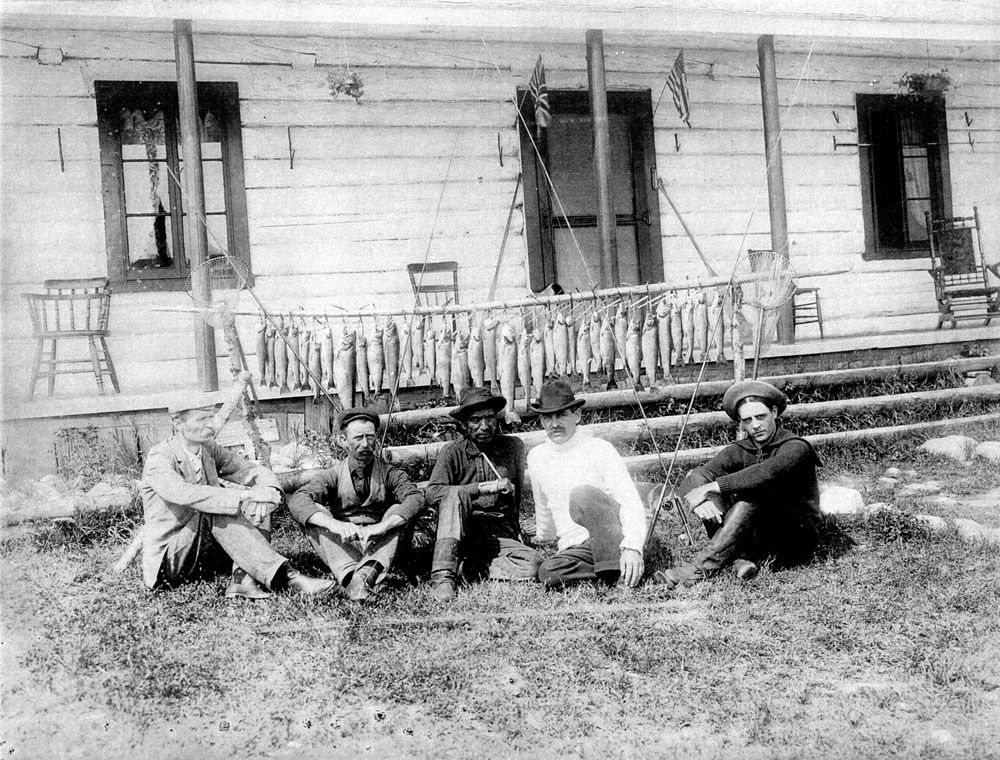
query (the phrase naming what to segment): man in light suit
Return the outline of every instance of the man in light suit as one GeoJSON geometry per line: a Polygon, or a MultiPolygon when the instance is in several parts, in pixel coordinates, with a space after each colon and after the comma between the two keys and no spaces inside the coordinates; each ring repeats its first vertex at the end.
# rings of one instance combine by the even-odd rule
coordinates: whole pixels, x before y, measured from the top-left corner
{"type": "Polygon", "coordinates": [[[270,546],[270,515],[280,504],[281,492],[277,479],[269,470],[232,453],[215,443],[213,421],[215,407],[193,404],[173,406],[169,409],[174,425],[174,436],[152,447],[146,459],[141,481],[144,517],[142,564],[144,584],[151,589],[173,586],[217,568],[220,560],[232,560],[232,579],[224,595],[228,598],[261,599],[282,588],[302,594],[319,594],[333,587],[333,581],[308,577],[298,572],[270,546]],[[223,488],[221,479],[247,488],[223,488]]]}

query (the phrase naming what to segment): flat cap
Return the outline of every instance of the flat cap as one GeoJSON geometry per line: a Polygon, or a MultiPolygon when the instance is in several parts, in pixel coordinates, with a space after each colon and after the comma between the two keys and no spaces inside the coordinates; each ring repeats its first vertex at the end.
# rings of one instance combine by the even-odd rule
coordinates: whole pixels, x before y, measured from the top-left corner
{"type": "Polygon", "coordinates": [[[344,410],[341,414],[338,421],[338,430],[344,430],[348,423],[356,419],[362,419],[367,420],[373,423],[376,430],[380,429],[381,423],[378,413],[369,408],[363,407],[352,407],[344,410]]]}
{"type": "Polygon", "coordinates": [[[722,403],[724,412],[735,421],[739,421],[737,410],[741,402],[748,397],[761,397],[768,406],[777,407],[777,415],[782,414],[787,406],[788,400],[784,393],[774,386],[766,382],[754,380],[746,380],[732,386],[726,391],[722,403]]]}

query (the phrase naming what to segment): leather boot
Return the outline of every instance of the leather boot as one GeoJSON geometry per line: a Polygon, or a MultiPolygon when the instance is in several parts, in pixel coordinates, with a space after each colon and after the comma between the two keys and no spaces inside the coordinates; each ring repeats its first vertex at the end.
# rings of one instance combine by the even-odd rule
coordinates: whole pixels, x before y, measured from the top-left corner
{"type": "Polygon", "coordinates": [[[381,567],[377,562],[368,562],[354,571],[346,588],[348,598],[359,603],[365,603],[371,600],[381,567]]]}
{"type": "Polygon", "coordinates": [[[444,538],[436,540],[430,579],[431,587],[431,596],[435,601],[443,603],[448,602],[456,596],[456,587],[459,541],[453,538],[444,538]]]}
{"type": "Polygon", "coordinates": [[[264,599],[270,596],[270,592],[262,586],[253,577],[248,575],[242,568],[237,568],[233,571],[231,580],[224,594],[225,598],[244,598],[254,600],[264,599]]]}
{"type": "Polygon", "coordinates": [[[707,545],[695,557],[693,565],[702,571],[704,578],[713,575],[731,563],[740,556],[744,547],[743,542],[752,529],[753,518],[757,508],[755,504],[745,501],[739,501],[725,513],[722,526],[717,529],[707,545]]]}

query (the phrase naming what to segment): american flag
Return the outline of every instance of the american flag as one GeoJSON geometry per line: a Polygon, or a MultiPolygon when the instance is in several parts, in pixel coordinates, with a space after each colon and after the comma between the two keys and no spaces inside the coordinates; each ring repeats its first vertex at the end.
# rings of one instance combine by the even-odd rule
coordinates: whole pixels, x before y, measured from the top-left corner
{"type": "Polygon", "coordinates": [[[535,103],[535,116],[537,129],[547,128],[551,121],[551,115],[548,92],[545,80],[545,73],[541,56],[539,56],[535,65],[534,70],[529,82],[529,90],[535,103]]]}
{"type": "Polygon", "coordinates": [[[668,76],[666,82],[672,94],[674,104],[682,121],[690,128],[690,111],[683,50],[681,50],[678,55],[668,76]]]}

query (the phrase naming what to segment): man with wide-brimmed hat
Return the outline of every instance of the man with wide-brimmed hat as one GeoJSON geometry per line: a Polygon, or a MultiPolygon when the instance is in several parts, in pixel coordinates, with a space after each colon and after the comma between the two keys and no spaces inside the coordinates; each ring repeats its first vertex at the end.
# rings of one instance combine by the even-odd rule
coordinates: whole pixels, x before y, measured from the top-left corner
{"type": "Polygon", "coordinates": [[[142,561],[144,582],[150,589],[175,585],[220,567],[221,562],[232,563],[232,579],[225,593],[225,597],[258,599],[270,596],[270,590],[286,589],[305,594],[318,594],[331,588],[334,581],[307,577],[290,566],[270,545],[270,515],[281,502],[281,488],[272,472],[223,448],[214,442],[214,405],[201,400],[177,404],[168,409],[174,425],[174,436],[150,449],[144,465],[140,486],[144,516],[142,561]],[[222,488],[220,479],[248,488],[222,488]]]}
{"type": "Polygon", "coordinates": [[[519,514],[524,484],[524,443],[516,437],[498,434],[498,415],[508,403],[503,396],[493,396],[488,389],[471,387],[461,390],[459,406],[449,413],[459,425],[464,437],[447,445],[439,454],[425,491],[428,504],[438,508],[438,526],[431,574],[432,596],[442,602],[454,597],[460,560],[465,578],[488,578],[496,580],[528,581],[536,578],[541,557],[537,551],[522,542],[519,514]]]}
{"type": "Polygon", "coordinates": [[[548,440],[530,451],[527,460],[536,511],[536,542],[557,541],[557,553],[542,562],[538,576],[546,588],[558,588],[575,583],[598,581],[611,585],[620,581],[628,586],[635,586],[641,581],[644,570],[643,550],[647,523],[643,503],[620,455],[610,443],[577,430],[584,401],[576,398],[569,384],[563,380],[554,380],[543,385],[538,399],[529,406],[539,417],[548,440]]]}
{"type": "Polygon", "coordinates": [[[778,566],[789,566],[808,561],[819,543],[819,490],[815,467],[822,465],[812,446],[804,439],[782,428],[780,417],[787,405],[787,398],[779,389],[766,382],[751,380],[734,384],[723,396],[723,409],[748,434],[746,438],[728,446],[705,465],[690,472],[678,489],[687,505],[702,521],[710,539],[691,564],[656,573],[658,580],[669,585],[694,583],[733,565],[738,578],[748,579],[757,573],[756,561],[771,557],[778,566]]]}
{"type": "Polygon", "coordinates": [[[289,511],[300,524],[317,552],[346,590],[349,598],[359,602],[367,602],[394,561],[404,528],[424,509],[424,496],[404,471],[389,464],[376,455],[377,434],[382,426],[378,414],[369,408],[350,408],[341,413],[338,425],[348,457],[321,471],[296,491],[289,501],[289,511]]]}

